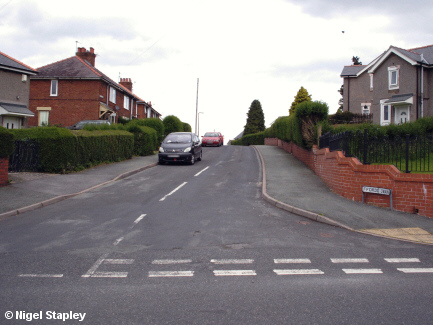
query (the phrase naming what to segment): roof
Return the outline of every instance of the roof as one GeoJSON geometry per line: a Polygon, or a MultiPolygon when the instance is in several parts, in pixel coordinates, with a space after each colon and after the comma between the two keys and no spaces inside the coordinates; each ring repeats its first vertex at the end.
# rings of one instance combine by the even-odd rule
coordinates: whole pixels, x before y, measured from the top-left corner
{"type": "Polygon", "coordinates": [[[377,68],[391,55],[394,54],[400,57],[408,62],[413,65],[421,65],[433,67],[433,45],[429,45],[427,46],[410,49],[405,49],[399,48],[395,46],[390,46],[388,50],[383,53],[378,57],[367,65],[361,66],[345,66],[340,76],[343,77],[357,77],[366,71],[369,73],[374,73],[377,68]]]}
{"type": "Polygon", "coordinates": [[[413,99],[413,93],[409,93],[411,94],[402,94],[394,95],[388,100],[384,103],[395,103],[393,104],[400,103],[408,103],[408,101],[413,99]]]}
{"type": "Polygon", "coordinates": [[[357,76],[358,73],[363,70],[366,66],[364,65],[352,65],[350,66],[345,66],[340,76],[343,77],[357,76]]]}
{"type": "Polygon", "coordinates": [[[13,58],[9,56],[2,52],[0,52],[0,68],[11,70],[15,70],[22,73],[31,74],[31,75],[38,74],[36,70],[13,58]]]}
{"type": "Polygon", "coordinates": [[[15,104],[0,102],[0,113],[4,110],[2,115],[7,115],[26,116],[34,116],[34,113],[29,110],[26,105],[15,104]]]}
{"type": "Polygon", "coordinates": [[[75,56],[41,67],[36,70],[40,73],[36,76],[32,77],[32,79],[51,79],[55,78],[62,79],[89,79],[102,80],[114,87],[124,92],[141,101],[141,99],[124,86],[114,81],[113,80],[86,61],[77,56],[75,56]]]}

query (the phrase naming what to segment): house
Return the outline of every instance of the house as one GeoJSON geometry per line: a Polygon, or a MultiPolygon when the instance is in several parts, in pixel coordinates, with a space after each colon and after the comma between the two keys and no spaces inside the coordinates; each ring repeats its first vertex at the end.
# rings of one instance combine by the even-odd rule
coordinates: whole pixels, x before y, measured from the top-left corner
{"type": "Polygon", "coordinates": [[[19,129],[28,125],[28,118],[34,115],[29,109],[30,76],[33,76],[37,74],[36,70],[1,52],[0,53],[0,126],[10,129],[19,129]]]}
{"type": "Polygon", "coordinates": [[[159,113],[152,108],[151,104],[146,102],[132,92],[133,84],[130,78],[121,78],[118,84],[95,67],[96,55],[92,47],[89,51],[84,48],[79,48],[75,56],[53,63],[37,69],[38,74],[31,77],[30,94],[30,109],[35,115],[29,119],[29,125],[34,126],[49,125],[70,126],[82,120],[108,120],[112,123],[116,123],[119,117],[127,119],[153,117],[161,117],[159,113]]]}
{"type": "Polygon", "coordinates": [[[393,46],[367,65],[345,66],[340,76],[344,79],[343,106],[343,111],[349,111],[354,113],[373,114],[373,123],[382,125],[397,124],[413,121],[426,116],[433,116],[433,101],[429,101],[433,96],[433,45],[406,50],[393,46]]]}

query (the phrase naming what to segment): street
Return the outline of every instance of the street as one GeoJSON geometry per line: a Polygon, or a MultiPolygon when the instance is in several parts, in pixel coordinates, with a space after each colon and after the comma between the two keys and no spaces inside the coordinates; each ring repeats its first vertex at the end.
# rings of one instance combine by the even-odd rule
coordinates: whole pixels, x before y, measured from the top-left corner
{"type": "Polygon", "coordinates": [[[64,201],[0,221],[0,259],[1,263],[0,324],[125,324],[432,324],[433,261],[432,246],[417,244],[365,235],[314,222],[274,207],[261,199],[261,171],[258,156],[252,147],[224,146],[203,149],[203,159],[194,165],[160,165],[64,201]]]}

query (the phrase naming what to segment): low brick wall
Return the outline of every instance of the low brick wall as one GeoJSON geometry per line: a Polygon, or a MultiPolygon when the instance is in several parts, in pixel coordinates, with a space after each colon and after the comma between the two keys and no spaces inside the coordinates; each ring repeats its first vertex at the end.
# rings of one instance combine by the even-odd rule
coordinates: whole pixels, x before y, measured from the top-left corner
{"type": "Polygon", "coordinates": [[[8,184],[8,174],[9,158],[7,157],[5,158],[0,158],[0,186],[4,186],[8,184]]]}
{"type": "MultiPolygon", "coordinates": [[[[299,147],[297,145],[278,140],[277,146],[290,153],[303,162],[310,168],[336,193],[348,199],[358,201],[362,201],[362,186],[369,186],[391,189],[393,197],[393,208],[396,210],[411,213],[417,213],[422,216],[433,217],[433,174],[406,174],[399,171],[395,166],[389,165],[363,165],[358,159],[354,158],[345,157],[341,151],[329,152],[329,148],[321,149],[314,147],[309,151],[299,147]]],[[[390,196],[369,193],[365,195],[365,202],[371,204],[382,207],[390,207],[390,196]]]]}

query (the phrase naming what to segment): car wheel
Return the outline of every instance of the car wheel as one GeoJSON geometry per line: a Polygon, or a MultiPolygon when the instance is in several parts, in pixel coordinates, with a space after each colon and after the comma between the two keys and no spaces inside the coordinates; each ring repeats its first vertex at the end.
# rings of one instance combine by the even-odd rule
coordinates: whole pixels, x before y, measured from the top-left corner
{"type": "Polygon", "coordinates": [[[193,165],[194,165],[195,161],[195,155],[194,153],[191,157],[191,159],[190,164],[193,165]]]}

